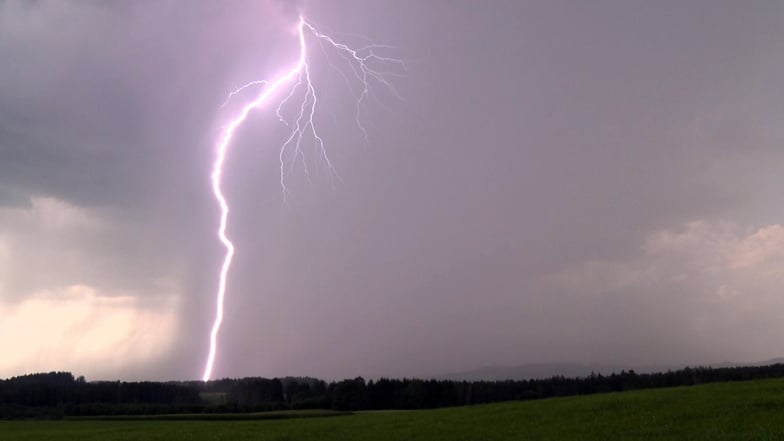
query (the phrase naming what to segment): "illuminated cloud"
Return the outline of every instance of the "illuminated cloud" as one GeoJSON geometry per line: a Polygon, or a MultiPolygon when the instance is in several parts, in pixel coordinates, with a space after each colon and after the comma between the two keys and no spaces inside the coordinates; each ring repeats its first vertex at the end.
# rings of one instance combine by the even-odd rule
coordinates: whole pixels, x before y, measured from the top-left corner
{"type": "Polygon", "coordinates": [[[3,356],[0,360],[0,378],[25,373],[56,370],[67,370],[90,377],[111,378],[113,373],[142,365],[166,353],[175,339],[176,323],[175,304],[158,305],[154,308],[143,305],[137,298],[130,296],[114,297],[101,294],[91,287],[84,285],[73,285],[61,289],[38,292],[13,305],[0,305],[0,345],[3,349],[3,356]]]}
{"type": "Polygon", "coordinates": [[[0,360],[0,377],[50,370],[70,370],[75,373],[110,378],[135,366],[143,365],[165,354],[177,335],[178,287],[173,278],[159,277],[133,284],[109,281],[119,271],[104,273],[115,265],[103,262],[117,262],[98,245],[113,233],[112,220],[96,210],[77,206],[61,199],[45,196],[31,197],[29,206],[0,208],[0,325],[0,345],[3,349],[3,356],[0,360]]]}

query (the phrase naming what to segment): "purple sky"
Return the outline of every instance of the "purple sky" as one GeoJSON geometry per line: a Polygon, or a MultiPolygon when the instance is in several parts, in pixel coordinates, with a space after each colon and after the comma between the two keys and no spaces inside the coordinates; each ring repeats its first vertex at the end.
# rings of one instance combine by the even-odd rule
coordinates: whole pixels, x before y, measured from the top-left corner
{"type": "MultiPolygon", "coordinates": [[[[254,112],[231,146],[223,184],[233,209],[228,231],[237,246],[214,376],[429,376],[485,366],[561,361],[593,363],[665,364],[763,360],[783,355],[784,261],[784,87],[784,3],[777,1],[603,1],[336,0],[301,2],[299,8],[325,32],[359,47],[371,41],[395,46],[386,53],[406,61],[407,75],[392,78],[404,101],[382,91],[360,111],[370,141],[364,142],[342,79],[321,57],[314,61],[324,98],[318,122],[340,181],[316,171],[309,182],[300,168],[288,175],[291,197],[284,205],[277,152],[287,133],[271,108],[254,112]]],[[[229,91],[245,82],[276,76],[297,60],[296,5],[281,1],[0,1],[0,378],[36,371],[67,370],[92,378],[196,379],[202,375],[222,249],[215,236],[218,215],[208,178],[216,140],[232,108],[219,109],[229,91]]]]}

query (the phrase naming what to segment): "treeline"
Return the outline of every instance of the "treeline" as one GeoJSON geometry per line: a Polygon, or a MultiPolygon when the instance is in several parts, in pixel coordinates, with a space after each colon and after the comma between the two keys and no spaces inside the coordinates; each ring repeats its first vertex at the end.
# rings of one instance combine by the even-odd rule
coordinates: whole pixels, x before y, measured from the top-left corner
{"type": "Polygon", "coordinates": [[[552,397],[691,385],[706,383],[784,377],[784,363],[767,366],[720,368],[697,367],[659,373],[637,374],[633,370],[607,375],[596,374],[578,378],[553,377],[545,379],[495,381],[470,381],[403,379],[382,379],[367,381],[360,377],[331,383],[307,377],[225,379],[206,382],[88,382],[82,377],[76,378],[69,372],[57,372],[27,375],[0,381],[0,418],[61,418],[65,416],[87,416],[98,415],[244,412],[295,409],[371,410],[392,409],[421,409],[515,400],[528,400],[552,397]]]}
{"type": "Polygon", "coordinates": [[[528,400],[554,397],[626,391],[640,389],[683,386],[717,382],[725,382],[784,377],[784,363],[766,366],[721,368],[699,367],[656,373],[637,374],[632,370],[608,375],[594,374],[586,377],[570,378],[559,376],[543,379],[492,381],[455,381],[447,380],[389,379],[383,378],[365,383],[362,377],[330,384],[328,401],[332,409],[343,410],[422,409],[518,400],[528,400]]]}
{"type": "Polygon", "coordinates": [[[198,390],[182,384],[157,382],[86,382],[83,377],[75,378],[69,372],[51,372],[19,376],[0,382],[0,418],[59,418],[65,416],[127,414],[148,414],[191,411],[201,411],[201,398],[198,390]]]}

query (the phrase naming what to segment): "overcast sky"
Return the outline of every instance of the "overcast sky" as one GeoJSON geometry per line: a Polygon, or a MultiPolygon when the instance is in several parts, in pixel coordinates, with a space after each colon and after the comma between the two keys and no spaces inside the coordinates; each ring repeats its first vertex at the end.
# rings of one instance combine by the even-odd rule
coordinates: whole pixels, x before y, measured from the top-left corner
{"type": "Polygon", "coordinates": [[[406,74],[390,76],[402,100],[378,83],[359,110],[367,141],[355,121],[356,108],[344,59],[310,39],[314,81],[321,95],[316,120],[338,178],[331,177],[308,140],[309,181],[300,163],[287,174],[289,197],[283,201],[278,153],[289,132],[269,105],[252,113],[230,147],[223,184],[232,208],[228,232],[236,244],[214,377],[308,375],[328,378],[435,375],[485,366],[564,361],[591,363],[666,364],[763,360],[784,355],[784,205],[784,27],[784,3],[777,1],[604,1],[343,0],[290,3],[282,1],[0,1],[0,378],[38,371],[69,370],[92,379],[193,379],[202,377],[223,249],[215,236],[219,215],[208,178],[221,127],[255,91],[221,108],[229,92],[248,81],[275,77],[297,62],[297,9],[326,32],[355,47],[381,42],[383,55],[405,60],[406,74]]]}

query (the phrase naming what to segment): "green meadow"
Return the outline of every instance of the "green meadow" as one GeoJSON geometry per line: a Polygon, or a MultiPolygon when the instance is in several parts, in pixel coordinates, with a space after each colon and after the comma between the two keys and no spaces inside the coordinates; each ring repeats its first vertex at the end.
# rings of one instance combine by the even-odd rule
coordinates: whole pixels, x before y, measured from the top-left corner
{"type": "Polygon", "coordinates": [[[784,440],[784,379],[775,379],[614,393],[519,402],[511,402],[434,410],[365,412],[350,414],[320,413],[300,414],[280,414],[273,418],[253,419],[251,414],[241,419],[221,419],[199,420],[196,416],[162,419],[27,421],[0,421],[0,439],[5,441],[26,440],[261,440],[279,441],[300,440],[362,440],[578,440],[784,440]]]}

